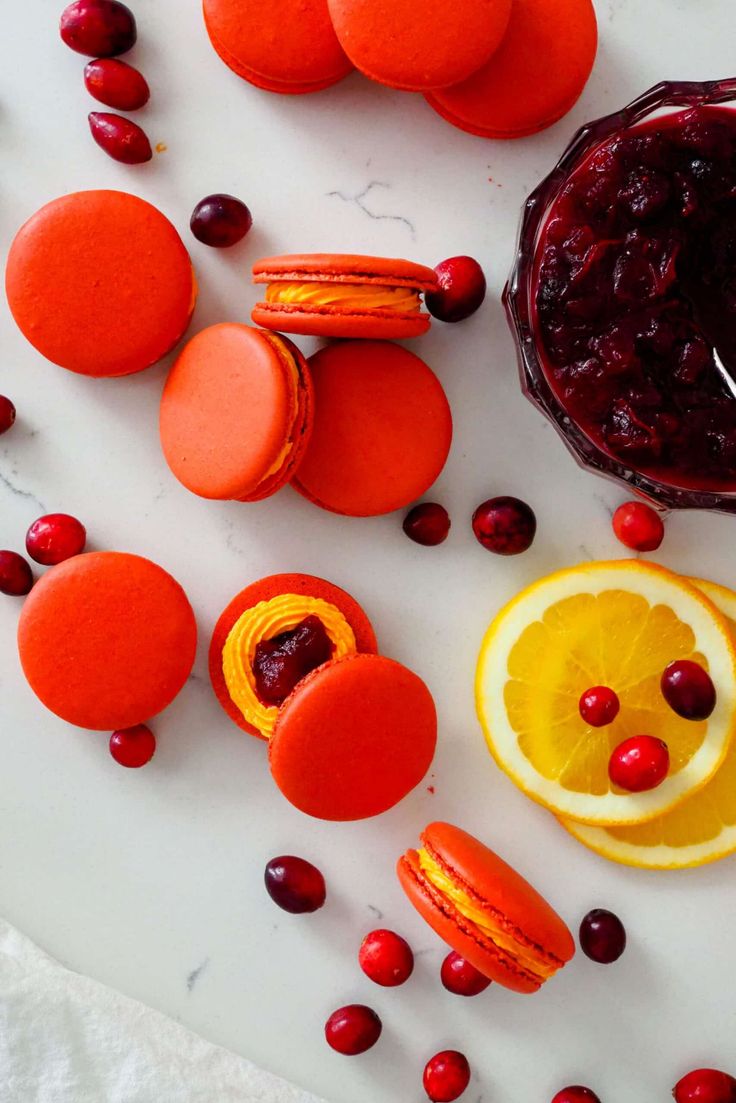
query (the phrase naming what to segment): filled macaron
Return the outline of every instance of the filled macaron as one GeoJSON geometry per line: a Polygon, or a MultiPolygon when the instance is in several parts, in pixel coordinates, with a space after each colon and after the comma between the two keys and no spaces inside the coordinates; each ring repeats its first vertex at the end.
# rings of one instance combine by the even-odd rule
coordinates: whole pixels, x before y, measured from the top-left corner
{"type": "Polygon", "coordinates": [[[430,692],[418,676],[400,664],[377,654],[375,636],[364,611],[346,592],[323,580],[303,575],[278,575],[249,586],[232,601],[217,622],[210,648],[210,675],[215,693],[226,712],[242,729],[268,740],[271,773],[282,794],[298,809],[314,817],[335,822],[373,817],[391,808],[416,787],[429,769],[436,745],[436,712],[430,692]]]}
{"type": "Polygon", "coordinates": [[[298,466],[309,439],[313,414],[312,390],[308,365],[295,345],[286,338],[242,324],[224,323],[204,329],[187,343],[172,368],[162,394],[159,425],[163,453],[172,472],[186,488],[205,499],[255,501],[271,496],[291,479],[298,466]]]}
{"type": "Polygon", "coordinates": [[[265,298],[254,307],[252,318],[255,324],[276,331],[306,335],[343,338],[383,338],[394,339],[418,337],[430,328],[431,316],[422,309],[422,295],[438,289],[438,278],[431,268],[404,260],[339,254],[284,255],[262,259],[253,265],[253,282],[266,285],[265,298]]]}
{"type": "Polygon", "coordinates": [[[461,829],[446,823],[437,822],[429,825],[422,834],[420,850],[411,849],[399,860],[397,870],[400,882],[413,906],[443,940],[484,975],[505,987],[520,993],[534,993],[574,956],[574,940],[565,923],[533,887],[493,851],[461,829]]]}
{"type": "Polygon", "coordinates": [[[18,646],[21,665],[31,688],[48,709],[71,724],[94,730],[122,730],[147,721],[167,707],[181,690],[191,671],[195,656],[197,634],[194,614],[182,587],[163,568],[138,555],[106,551],[82,554],[51,568],[35,585],[23,605],[18,628],[18,646]]]}
{"type": "Polygon", "coordinates": [[[156,363],[178,343],[190,322],[198,289],[189,255],[173,224],[151,204],[135,196],[119,191],[98,190],[78,192],[53,200],[31,217],[18,232],[9,251],[6,269],[6,292],[11,311],[22,333],[45,358],[73,372],[96,377],[120,376],[138,372],[156,363]]]}

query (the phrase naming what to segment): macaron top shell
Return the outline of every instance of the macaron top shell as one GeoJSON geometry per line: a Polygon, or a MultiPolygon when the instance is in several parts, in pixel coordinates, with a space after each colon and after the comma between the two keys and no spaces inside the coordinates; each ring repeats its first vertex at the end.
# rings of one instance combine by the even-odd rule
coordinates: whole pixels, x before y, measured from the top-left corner
{"type": "Polygon", "coordinates": [[[353,516],[374,516],[402,508],[425,493],[443,469],[452,439],[452,416],[442,385],[425,362],[403,347],[386,341],[338,342],[319,351],[309,362],[315,389],[315,421],[311,439],[292,485],[311,501],[327,510],[353,516]]]}
{"type": "Polygon", "coordinates": [[[275,782],[289,801],[302,811],[317,818],[334,821],[349,821],[371,817],[389,810],[418,785],[430,767],[436,746],[437,726],[435,706],[429,690],[417,675],[390,659],[375,655],[360,654],[321,666],[301,681],[282,707],[269,748],[270,765],[275,782]]]}
{"type": "Polygon", "coordinates": [[[204,0],[203,8],[206,27],[214,48],[228,66],[246,80],[269,91],[285,93],[307,93],[325,88],[345,77],[353,67],[340,46],[329,16],[326,0],[234,0],[204,0]]]}
{"type": "Polygon", "coordinates": [[[340,42],[355,66],[372,79],[399,89],[418,91],[447,87],[465,79],[487,61],[501,42],[509,19],[511,0],[425,0],[420,5],[414,0],[329,0],[330,13],[340,42]]]}
{"type": "Polygon", "coordinates": [[[125,192],[101,190],[73,193],[50,202],[28,220],[13,240],[6,267],[6,292],[11,311],[21,331],[43,356],[68,370],[91,376],[119,376],[141,371],[161,359],[181,338],[190,320],[196,296],[196,285],[189,255],[174,226],[153,205],[125,192]]]}
{"type": "Polygon", "coordinates": [[[165,458],[175,476],[188,489],[204,498],[224,500],[255,500],[273,493],[289,479],[306,445],[311,423],[312,394],[308,368],[297,347],[285,338],[241,324],[223,323],[204,329],[187,343],[171,370],[163,392],[160,410],[160,435],[165,458]]]}
{"type": "Polygon", "coordinates": [[[374,283],[415,288],[424,291],[436,290],[438,283],[436,272],[429,267],[402,259],[346,254],[291,254],[260,259],[253,266],[253,282],[257,284],[280,281],[331,282],[358,284],[374,283]]]}
{"type": "Polygon", "coordinates": [[[36,584],[23,605],[18,630],[19,655],[28,683],[46,707],[69,723],[96,730],[124,729],[150,719],[172,702],[191,672],[196,650],[196,625],[192,609],[181,586],[162,568],[140,556],[114,552],[90,552],[68,560],[50,569],[36,584]]]}
{"type": "Polygon", "coordinates": [[[427,96],[430,105],[453,124],[473,134],[491,138],[515,138],[534,133],[554,123],[570,110],[582,92],[592,69],[597,49],[597,22],[591,0],[557,0],[553,5],[547,0],[514,0],[507,32],[499,48],[487,64],[462,83],[427,96]]]}

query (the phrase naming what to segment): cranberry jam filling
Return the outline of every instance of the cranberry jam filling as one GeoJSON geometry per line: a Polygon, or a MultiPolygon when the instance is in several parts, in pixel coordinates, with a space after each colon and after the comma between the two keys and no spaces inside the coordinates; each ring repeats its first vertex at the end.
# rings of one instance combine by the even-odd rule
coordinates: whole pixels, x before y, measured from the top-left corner
{"type": "Polygon", "coordinates": [[[597,147],[573,173],[552,207],[537,248],[534,291],[537,327],[544,347],[548,380],[571,417],[599,447],[634,469],[674,485],[704,489],[736,489],[736,399],[714,357],[714,350],[736,386],[736,110],[701,106],[655,119],[616,134],[597,147]]]}
{"type": "Polygon", "coordinates": [[[309,615],[292,630],[283,633],[270,640],[259,642],[256,647],[253,666],[257,693],[263,703],[280,707],[298,683],[308,674],[331,658],[333,651],[333,645],[320,619],[314,615],[309,615]]]}

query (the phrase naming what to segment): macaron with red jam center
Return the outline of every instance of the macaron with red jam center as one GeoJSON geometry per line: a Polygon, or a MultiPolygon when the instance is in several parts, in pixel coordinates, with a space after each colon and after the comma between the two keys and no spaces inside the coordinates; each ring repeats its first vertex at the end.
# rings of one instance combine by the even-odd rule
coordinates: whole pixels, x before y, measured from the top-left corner
{"type": "Polygon", "coordinates": [[[464,80],[488,61],[501,42],[507,27],[511,10],[511,0],[428,0],[419,5],[413,0],[328,0],[331,17],[341,45],[355,66],[371,79],[398,89],[420,92],[449,86],[464,80]]]}
{"type": "Polygon", "coordinates": [[[197,634],[194,613],[180,584],[156,563],[136,555],[107,551],[82,554],[51,568],[36,584],[23,605],[18,630],[18,645],[21,664],[30,687],[48,709],[69,723],[88,729],[112,731],[132,727],[153,718],[173,701],[189,677],[195,656],[197,634]]]}
{"type": "Polygon", "coordinates": [[[397,870],[400,882],[413,906],[443,940],[485,976],[503,986],[519,993],[534,993],[573,957],[575,950],[574,938],[561,918],[532,886],[494,852],[460,828],[441,822],[429,824],[421,837],[421,849],[409,851],[399,860],[397,870]]]}
{"type": "Polygon", "coordinates": [[[518,138],[535,133],[555,123],[572,108],[582,93],[594,64],[597,47],[597,21],[591,0],[557,0],[553,5],[546,0],[513,0],[508,29],[500,46],[485,66],[460,84],[426,95],[430,105],[451,124],[470,133],[487,138],[518,138]]]}
{"type": "Polygon", "coordinates": [[[344,342],[327,345],[308,361],[315,390],[315,416],[312,436],[292,484],[298,492],[325,510],[352,516],[374,516],[401,509],[422,496],[440,475],[448,455],[452,437],[452,415],[442,385],[426,363],[401,345],[376,341],[344,342]]]}
{"type": "Polygon", "coordinates": [[[273,494],[289,481],[298,466],[309,439],[313,415],[313,396],[308,366],[299,350],[288,338],[239,323],[223,323],[204,329],[187,343],[170,371],[161,399],[159,426],[163,453],[172,472],[185,487],[202,498],[256,502],[273,494]]]}
{"type": "Polygon", "coordinates": [[[422,294],[438,289],[438,277],[432,269],[404,260],[354,255],[312,254],[283,256],[263,259],[253,265],[253,283],[266,285],[265,298],[253,309],[252,318],[255,324],[275,331],[333,338],[398,339],[417,337],[427,332],[431,323],[430,315],[422,309],[422,294]]]}
{"type": "Polygon", "coordinates": [[[11,245],[6,268],[6,292],[11,311],[24,336],[47,360],[76,373],[98,377],[121,376],[138,372],[156,363],[178,343],[189,323],[196,299],[197,285],[188,252],[172,223],[151,204],[135,196],[119,191],[98,190],[73,193],[49,202],[24,224],[11,245]]]}
{"type": "Polygon", "coordinates": [[[233,722],[250,734],[268,740],[273,733],[280,699],[284,699],[300,679],[322,662],[339,654],[376,653],[377,645],[374,631],[363,609],[347,592],[323,579],[303,574],[280,574],[265,578],[247,587],[232,600],[220,616],[213,632],[209,653],[210,678],[219,703],[233,722]],[[321,652],[312,639],[296,639],[297,631],[306,619],[318,618],[329,640],[321,652]],[[259,694],[260,684],[270,675],[267,700],[259,694]],[[268,646],[276,639],[282,653],[273,660],[274,649],[268,646]],[[288,679],[274,692],[274,676],[288,679]],[[253,665],[260,645],[259,662],[253,665]],[[296,661],[289,663],[289,652],[296,661]]]}
{"type": "Polygon", "coordinates": [[[339,44],[330,19],[326,0],[282,0],[266,3],[261,0],[204,0],[203,9],[206,28],[213,47],[224,63],[241,78],[260,88],[271,92],[289,94],[306,94],[324,89],[343,79],[354,68],[339,44]]]}

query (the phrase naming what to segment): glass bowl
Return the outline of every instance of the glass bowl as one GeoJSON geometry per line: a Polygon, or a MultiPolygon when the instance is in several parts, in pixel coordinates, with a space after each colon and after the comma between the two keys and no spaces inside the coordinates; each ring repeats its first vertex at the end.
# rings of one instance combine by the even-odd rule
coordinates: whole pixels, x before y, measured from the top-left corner
{"type": "Polygon", "coordinates": [[[659,115],[671,114],[689,107],[712,105],[736,105],[736,77],[719,81],[699,82],[664,82],[656,85],[622,110],[591,122],[578,131],[555,168],[530,195],[523,208],[515,264],[503,294],[503,301],[516,344],[523,392],[554,425],[581,466],[625,484],[662,508],[701,508],[736,513],[736,490],[700,489],[659,480],[628,465],[597,443],[571,418],[547,378],[540,338],[534,326],[533,283],[537,248],[552,205],[572,174],[596,147],[618,132],[659,115]]]}

